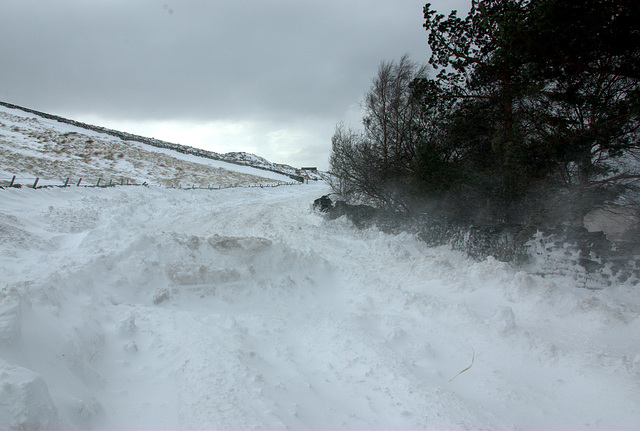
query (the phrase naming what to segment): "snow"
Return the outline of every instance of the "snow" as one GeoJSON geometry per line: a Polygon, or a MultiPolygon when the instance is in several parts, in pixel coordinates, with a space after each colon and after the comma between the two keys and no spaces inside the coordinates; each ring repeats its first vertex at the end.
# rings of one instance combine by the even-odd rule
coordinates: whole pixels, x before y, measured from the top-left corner
{"type": "MultiPolygon", "coordinates": [[[[129,145],[133,145],[145,150],[162,154],[168,155],[179,160],[191,162],[215,168],[220,168],[242,173],[249,174],[283,182],[291,182],[291,178],[285,175],[275,172],[250,166],[236,164],[223,161],[200,157],[193,155],[176,152],[172,150],[155,147],[136,142],[129,142],[129,145]]],[[[265,161],[261,157],[261,161],[265,161]]]]}
{"type": "Polygon", "coordinates": [[[37,177],[39,185],[61,185],[70,179],[70,184],[76,184],[81,177],[85,184],[97,184],[99,179],[103,180],[102,185],[111,181],[118,184],[125,181],[175,187],[227,187],[241,184],[270,185],[293,182],[289,176],[263,169],[216,160],[156,147],[138,142],[124,141],[120,138],[49,119],[16,109],[0,106],[0,185],[9,185],[14,175],[16,182],[26,186],[33,186],[37,177]]]}
{"type": "Polygon", "coordinates": [[[640,288],[629,281],[598,290],[585,289],[571,273],[541,275],[537,267],[524,271],[490,258],[478,263],[446,247],[429,248],[409,234],[389,235],[375,229],[357,230],[346,218],[328,221],[310,208],[313,200],[329,191],[321,182],[306,185],[215,190],[182,190],[150,187],[19,189],[0,189],[0,429],[635,429],[640,425],[640,288]]]}

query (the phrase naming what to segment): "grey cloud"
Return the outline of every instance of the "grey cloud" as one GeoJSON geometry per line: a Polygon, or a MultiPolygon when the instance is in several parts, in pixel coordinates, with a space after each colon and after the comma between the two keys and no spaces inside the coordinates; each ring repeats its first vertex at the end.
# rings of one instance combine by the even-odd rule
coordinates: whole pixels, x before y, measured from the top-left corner
{"type": "MultiPolygon", "coordinates": [[[[314,118],[323,123],[341,121],[352,105],[360,100],[368,87],[380,61],[396,59],[408,51],[414,60],[425,62],[428,56],[426,33],[421,27],[423,0],[272,0],[268,1],[230,0],[55,0],[3,0],[0,4],[0,59],[0,100],[62,115],[92,115],[124,120],[245,120],[285,122],[303,120],[313,123],[314,118]]],[[[446,12],[457,3],[464,7],[467,1],[441,1],[446,12]]]]}

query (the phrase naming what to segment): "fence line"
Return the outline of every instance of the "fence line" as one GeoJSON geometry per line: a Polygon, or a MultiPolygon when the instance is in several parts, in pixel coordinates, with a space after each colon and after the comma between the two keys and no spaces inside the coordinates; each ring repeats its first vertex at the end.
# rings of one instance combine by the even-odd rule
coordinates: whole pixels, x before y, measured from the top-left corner
{"type": "Polygon", "coordinates": [[[109,179],[108,182],[105,178],[101,177],[97,179],[87,179],[80,176],[77,181],[73,180],[69,177],[64,180],[59,180],[56,184],[56,180],[44,179],[37,177],[18,177],[14,175],[12,178],[0,178],[0,189],[11,188],[30,188],[34,189],[51,188],[83,187],[88,188],[104,188],[120,186],[150,186],[170,189],[197,190],[218,190],[232,188],[264,188],[277,187],[285,185],[298,185],[302,183],[298,182],[276,183],[264,183],[242,184],[236,183],[224,185],[215,185],[211,184],[207,186],[191,184],[182,186],[182,184],[174,185],[151,184],[145,181],[141,183],[128,179],[122,179],[117,180],[109,179]]]}

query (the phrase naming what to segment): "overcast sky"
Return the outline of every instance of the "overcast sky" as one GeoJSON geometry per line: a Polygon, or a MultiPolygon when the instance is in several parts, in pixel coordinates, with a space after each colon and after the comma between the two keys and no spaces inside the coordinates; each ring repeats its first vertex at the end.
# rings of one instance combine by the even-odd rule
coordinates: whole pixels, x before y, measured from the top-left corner
{"type": "MultiPolygon", "coordinates": [[[[0,0],[0,100],[85,122],[219,152],[248,151],[280,163],[327,168],[331,137],[338,122],[360,127],[360,103],[381,61],[398,60],[405,52],[416,62],[426,63],[429,54],[422,13],[424,0],[0,0]]],[[[455,8],[465,15],[471,0],[431,0],[435,8],[444,14],[455,8]]]]}

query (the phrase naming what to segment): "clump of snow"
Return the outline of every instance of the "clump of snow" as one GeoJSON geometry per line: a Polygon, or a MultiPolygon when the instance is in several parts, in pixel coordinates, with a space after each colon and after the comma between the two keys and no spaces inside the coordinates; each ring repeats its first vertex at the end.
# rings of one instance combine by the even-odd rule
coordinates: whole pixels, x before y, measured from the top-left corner
{"type": "Polygon", "coordinates": [[[4,429],[24,429],[28,430],[51,429],[59,429],[58,411],[51,398],[45,381],[43,377],[27,369],[21,367],[10,365],[0,362],[0,401],[0,423],[4,429]]]}

